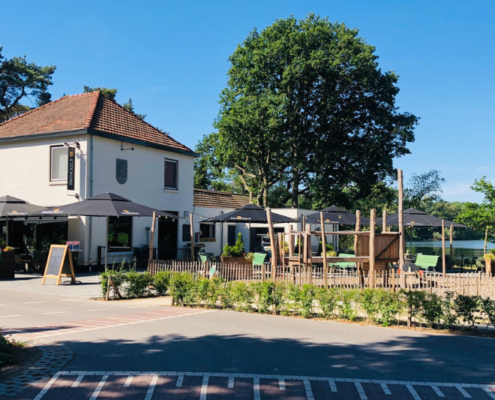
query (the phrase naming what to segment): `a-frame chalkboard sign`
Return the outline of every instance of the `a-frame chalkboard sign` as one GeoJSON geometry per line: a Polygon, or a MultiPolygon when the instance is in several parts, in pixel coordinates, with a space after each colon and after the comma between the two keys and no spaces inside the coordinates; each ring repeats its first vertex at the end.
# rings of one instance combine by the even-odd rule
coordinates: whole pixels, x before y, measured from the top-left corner
{"type": "Polygon", "coordinates": [[[72,256],[68,245],[51,245],[48,257],[42,282],[43,286],[46,278],[57,278],[56,285],[59,285],[62,276],[67,277],[71,277],[71,283],[75,285],[75,277],[73,265],[72,260],[72,256]]]}

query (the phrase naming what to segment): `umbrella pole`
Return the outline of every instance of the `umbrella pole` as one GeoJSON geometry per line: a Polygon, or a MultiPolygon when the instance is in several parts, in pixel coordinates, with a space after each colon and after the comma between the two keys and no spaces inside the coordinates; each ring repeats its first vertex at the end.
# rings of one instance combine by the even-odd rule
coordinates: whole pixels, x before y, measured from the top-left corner
{"type": "Polygon", "coordinates": [[[442,265],[442,270],[444,277],[446,273],[446,265],[445,238],[445,220],[442,219],[442,265]]]}
{"type": "Polygon", "coordinates": [[[450,229],[450,257],[452,261],[453,259],[453,224],[451,224],[450,229]]]}
{"type": "Polygon", "coordinates": [[[6,246],[9,246],[9,220],[7,216],[6,217],[6,246]]]}
{"type": "Polygon", "coordinates": [[[109,242],[108,238],[109,232],[109,216],[106,216],[106,238],[105,257],[105,271],[109,270],[108,269],[108,250],[109,242]]]}
{"type": "Polygon", "coordinates": [[[154,210],[153,215],[153,217],[150,236],[150,243],[149,260],[153,260],[154,256],[154,241],[156,225],[156,213],[154,210]]]}
{"type": "MultiPolygon", "coordinates": [[[[273,226],[272,221],[271,209],[267,208],[266,210],[268,226],[269,231],[270,241],[272,256],[272,270],[273,272],[275,267],[276,269],[277,261],[277,254],[275,242],[275,238],[273,226]]],[[[275,274],[272,274],[272,279],[275,278],[275,274]]]]}
{"type": "Polygon", "coordinates": [[[194,238],[195,240],[194,235],[193,216],[193,213],[191,212],[189,213],[190,223],[190,227],[191,245],[191,262],[194,262],[194,238]]]}

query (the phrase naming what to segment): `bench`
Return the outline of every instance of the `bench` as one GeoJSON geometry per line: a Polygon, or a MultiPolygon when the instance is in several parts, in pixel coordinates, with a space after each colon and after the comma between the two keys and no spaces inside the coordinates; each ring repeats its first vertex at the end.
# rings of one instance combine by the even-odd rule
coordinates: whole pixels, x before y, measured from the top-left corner
{"type": "MultiPolygon", "coordinates": [[[[331,267],[344,268],[351,268],[355,267],[355,263],[353,262],[339,262],[335,263],[329,263],[330,268],[331,267]]],[[[355,257],[355,255],[354,254],[350,254],[340,253],[338,257],[346,258],[351,257],[355,257]]]]}
{"type": "Polygon", "coordinates": [[[440,256],[427,255],[421,255],[423,254],[419,255],[418,255],[414,263],[418,268],[424,270],[429,270],[430,268],[434,271],[436,267],[440,258],[440,256]]]}

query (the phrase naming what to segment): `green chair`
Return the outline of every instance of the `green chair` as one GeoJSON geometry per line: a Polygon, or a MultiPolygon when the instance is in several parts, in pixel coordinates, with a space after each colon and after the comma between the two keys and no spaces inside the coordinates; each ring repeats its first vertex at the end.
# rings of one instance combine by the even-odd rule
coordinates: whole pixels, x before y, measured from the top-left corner
{"type": "Polygon", "coordinates": [[[434,271],[437,265],[440,258],[440,256],[424,255],[418,255],[414,264],[420,269],[425,270],[430,270],[434,271]]]}
{"type": "Polygon", "coordinates": [[[267,256],[267,254],[265,253],[254,253],[253,262],[253,266],[262,266],[264,263],[267,256]]]}
{"type": "MultiPolygon", "coordinates": [[[[335,263],[329,263],[330,268],[331,267],[342,268],[342,269],[349,268],[354,268],[355,266],[355,262],[339,262],[335,263]]],[[[353,254],[340,253],[338,257],[344,258],[353,257],[357,257],[353,254]]]]}

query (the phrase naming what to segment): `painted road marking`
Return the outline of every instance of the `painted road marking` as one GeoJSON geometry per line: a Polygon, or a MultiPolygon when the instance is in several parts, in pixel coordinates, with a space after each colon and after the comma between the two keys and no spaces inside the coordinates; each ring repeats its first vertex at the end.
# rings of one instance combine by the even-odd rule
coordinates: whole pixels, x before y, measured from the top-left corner
{"type": "Polygon", "coordinates": [[[330,381],[328,381],[332,392],[337,392],[337,388],[334,380],[330,379],[328,380],[330,381]]]}
{"type": "Polygon", "coordinates": [[[69,313],[66,311],[60,311],[58,312],[53,312],[43,313],[46,315],[56,314],[69,313]]]}
{"type": "Polygon", "coordinates": [[[383,390],[386,395],[391,395],[391,392],[388,387],[387,384],[383,383],[381,383],[381,386],[383,390]]]}
{"type": "Polygon", "coordinates": [[[355,382],[355,385],[359,395],[361,399],[362,400],[368,400],[368,399],[362,386],[360,382],[355,382]]]}
{"type": "MultiPolygon", "coordinates": [[[[150,376],[151,380],[144,400],[151,400],[158,384],[159,376],[173,376],[177,377],[176,387],[183,387],[184,378],[187,376],[202,377],[202,381],[200,393],[200,400],[206,400],[207,396],[210,377],[217,377],[228,378],[227,388],[233,389],[235,378],[251,379],[255,400],[261,400],[260,379],[278,380],[280,389],[289,392],[291,388],[286,386],[286,381],[298,381],[304,384],[307,400],[314,400],[311,382],[329,382],[331,387],[335,385],[335,393],[340,383],[353,383],[356,389],[355,395],[349,394],[354,399],[368,400],[366,392],[369,385],[380,385],[385,394],[391,394],[388,385],[401,385],[406,387],[414,400],[422,399],[412,386],[431,387],[439,397],[446,397],[439,388],[442,387],[457,388],[464,397],[471,398],[470,394],[466,392],[465,388],[481,390],[488,394],[490,398],[495,399],[495,394],[491,391],[495,390],[495,386],[479,384],[455,383],[414,382],[402,381],[378,380],[342,378],[330,378],[302,376],[270,375],[236,374],[222,373],[182,372],[163,372],[155,371],[151,372],[137,371],[61,371],[55,374],[35,398],[39,400],[48,393],[56,380],[61,376],[77,376],[71,387],[77,387],[85,376],[98,376],[102,377],[92,395],[91,399],[97,399],[110,376],[126,377],[124,387],[131,387],[133,376],[150,376]]],[[[192,390],[186,384],[185,391],[192,390]]],[[[112,393],[118,396],[119,391],[112,393]]]]}
{"type": "Polygon", "coordinates": [[[462,386],[456,384],[455,386],[461,393],[465,398],[472,398],[470,394],[463,389],[462,386]]]}
{"type": "Polygon", "coordinates": [[[123,386],[124,387],[130,387],[131,384],[133,379],[133,375],[129,375],[126,380],[123,386]]]}
{"type": "Polygon", "coordinates": [[[3,316],[0,316],[0,318],[16,317],[20,317],[22,315],[7,315],[3,316]]]}
{"type": "Polygon", "coordinates": [[[108,375],[103,375],[102,379],[101,380],[98,384],[93,393],[90,399],[91,400],[96,400],[100,393],[104,385],[108,378],[108,375]]]}
{"type": "MultiPolygon", "coordinates": [[[[208,387],[209,375],[204,375],[203,378],[201,390],[200,395],[200,400],[206,400],[207,393],[208,387]]],[[[148,400],[147,398],[146,400],[148,400]]],[[[151,400],[150,398],[149,400],[151,400]]]]}
{"type": "Polygon", "coordinates": [[[430,387],[432,387],[432,388],[439,397],[445,397],[445,396],[440,390],[437,386],[434,385],[430,387]]]}
{"type": "MultiPolygon", "coordinates": [[[[158,312],[147,312],[140,314],[124,315],[120,317],[107,317],[103,320],[86,320],[70,322],[64,322],[65,325],[73,325],[74,327],[61,326],[60,329],[54,329],[53,325],[21,328],[11,328],[3,330],[5,334],[18,334],[30,339],[37,338],[44,338],[54,336],[77,333],[95,330],[152,322],[201,314],[211,312],[216,312],[216,310],[204,310],[180,309],[171,307],[158,312]]],[[[67,311],[61,312],[53,312],[44,314],[50,314],[67,313],[67,311]]],[[[16,317],[22,315],[10,315],[2,317],[16,317]]]]}
{"type": "Polygon", "coordinates": [[[158,380],[158,375],[153,375],[151,382],[148,388],[148,390],[146,394],[145,400],[151,400],[158,380]]]}

